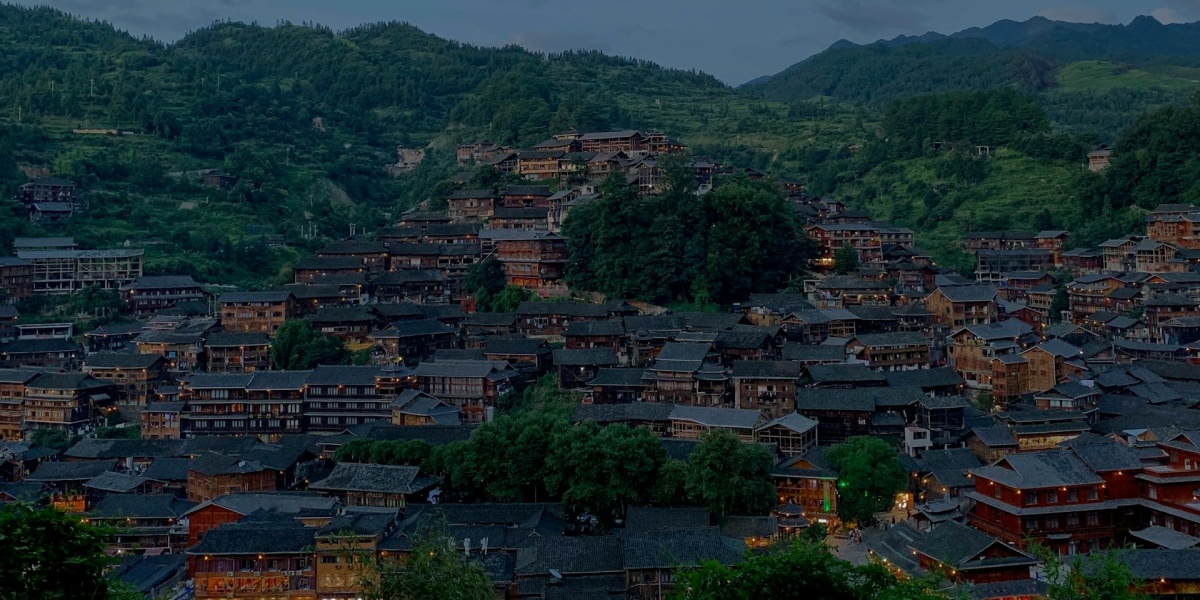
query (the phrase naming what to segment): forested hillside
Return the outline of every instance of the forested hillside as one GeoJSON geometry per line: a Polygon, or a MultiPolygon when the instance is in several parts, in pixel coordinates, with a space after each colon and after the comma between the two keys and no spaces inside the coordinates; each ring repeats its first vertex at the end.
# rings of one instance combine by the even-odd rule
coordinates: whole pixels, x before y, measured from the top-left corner
{"type": "MultiPolygon", "coordinates": [[[[1186,101],[1200,86],[1200,59],[1153,59],[1137,52],[1145,38],[1113,42],[1122,49],[1066,64],[1034,43],[1059,30],[995,25],[972,35],[856,47],[843,44],[752,90],[733,90],[710,76],[592,52],[542,55],[515,48],[481,48],[438,38],[404,23],[376,23],[337,33],[315,25],[217,23],[168,46],[50,10],[0,6],[0,189],[6,198],[29,177],[55,174],[79,181],[90,204],[86,215],[68,224],[44,228],[30,224],[15,203],[6,201],[0,214],[0,246],[20,235],[73,234],[83,247],[145,246],[149,273],[194,275],[202,281],[261,286],[289,279],[288,264],[329,240],[392,223],[399,211],[448,192],[456,143],[483,138],[524,148],[562,129],[659,128],[702,154],[736,167],[755,167],[804,180],[811,194],[837,197],[918,231],[918,241],[952,264],[964,230],[1052,225],[1076,229],[1075,242],[1097,241],[1136,222],[1132,206],[1152,206],[1194,186],[1185,140],[1170,137],[1195,110],[1186,101]],[[1083,172],[1084,153],[1095,145],[1116,140],[1117,158],[1110,176],[1083,172]],[[428,157],[414,172],[391,179],[385,171],[399,145],[426,148],[428,157]],[[219,168],[243,180],[231,190],[208,189],[182,172],[219,168]],[[265,237],[285,235],[291,247],[267,248],[265,237]],[[120,131],[120,136],[78,132],[82,127],[120,131]],[[993,147],[987,157],[970,153],[978,145],[993,147]]],[[[787,284],[770,265],[715,282],[715,268],[739,252],[686,232],[686,214],[663,208],[626,225],[654,239],[665,231],[688,256],[661,254],[668,275],[649,282],[604,270],[623,259],[582,271],[583,286],[651,297],[679,297],[699,279],[723,301],[750,287],[787,284]],[[718,265],[702,273],[696,260],[718,265]]],[[[1071,48],[1087,48],[1086,39],[1165,27],[1144,21],[1121,29],[1072,29],[1071,48]]],[[[1176,48],[1194,29],[1169,25],[1164,48],[1176,48]]],[[[724,226],[731,217],[698,205],[708,224],[724,226]]]]}
{"type": "Polygon", "coordinates": [[[815,134],[810,124],[788,118],[787,107],[740,94],[705,74],[664,69],[647,62],[587,52],[545,56],[516,48],[480,48],[441,39],[402,23],[377,23],[339,33],[317,26],[218,23],[169,46],[116,32],[106,24],[82,21],[50,9],[29,9],[0,5],[0,145],[0,192],[7,198],[28,176],[53,174],[75,178],[85,188],[90,206],[87,217],[49,231],[28,224],[13,203],[5,203],[0,246],[18,235],[53,233],[74,234],[83,246],[146,245],[152,272],[186,272],[205,280],[266,283],[306,248],[301,233],[327,239],[388,223],[396,211],[445,192],[443,181],[453,173],[452,145],[479,138],[526,147],[562,129],[660,128],[694,145],[728,153],[734,139],[761,149],[785,147],[801,135],[851,140],[832,119],[815,134]],[[168,174],[215,167],[255,183],[220,192],[168,174]],[[395,162],[397,145],[428,147],[430,157],[412,174],[389,180],[383,166],[395,162]],[[266,249],[260,245],[265,234],[287,234],[298,249],[266,249]],[[79,128],[117,129],[130,135],[89,135],[72,132],[79,128]]]}

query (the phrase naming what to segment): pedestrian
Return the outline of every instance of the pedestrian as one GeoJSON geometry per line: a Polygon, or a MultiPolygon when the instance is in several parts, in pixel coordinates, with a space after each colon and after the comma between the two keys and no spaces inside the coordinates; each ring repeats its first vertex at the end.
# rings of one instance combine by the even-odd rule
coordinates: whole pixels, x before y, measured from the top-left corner
{"type": "Polygon", "coordinates": [[[896,523],[896,519],[895,515],[892,515],[892,519],[891,519],[893,527],[896,523]]]}

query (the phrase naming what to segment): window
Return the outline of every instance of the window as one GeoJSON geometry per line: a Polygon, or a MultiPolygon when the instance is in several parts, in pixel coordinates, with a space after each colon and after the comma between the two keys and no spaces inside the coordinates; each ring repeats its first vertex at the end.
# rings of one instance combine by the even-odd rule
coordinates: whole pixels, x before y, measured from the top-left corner
{"type": "Polygon", "coordinates": [[[1034,506],[1038,504],[1038,492],[1029,492],[1025,497],[1025,506],[1034,506]]]}
{"type": "Polygon", "coordinates": [[[997,498],[1001,498],[1002,494],[1002,488],[1001,486],[997,484],[993,484],[993,488],[994,496],[997,498]]]}
{"type": "Polygon", "coordinates": [[[254,570],[254,559],[242,559],[240,562],[240,570],[245,571],[250,571],[254,570]]]}
{"type": "Polygon", "coordinates": [[[1038,529],[1038,521],[1036,517],[1032,517],[1024,519],[1024,528],[1028,531],[1033,531],[1038,529]]]}
{"type": "Polygon", "coordinates": [[[1067,523],[1068,527],[1077,527],[1080,522],[1078,513],[1073,513],[1068,515],[1067,519],[1067,523]]]}
{"type": "Polygon", "coordinates": [[[1098,493],[1096,488],[1089,488],[1087,491],[1087,499],[1090,501],[1096,501],[1098,498],[1098,493]]]}
{"type": "Polygon", "coordinates": [[[1058,502],[1058,498],[1057,491],[1052,490],[1045,492],[1045,502],[1048,504],[1054,504],[1058,502]]]}
{"type": "Polygon", "coordinates": [[[1078,502],[1078,490],[1074,489],[1069,489],[1066,494],[1066,502],[1078,502]]]}
{"type": "Polygon", "coordinates": [[[1088,526],[1098,526],[1098,514],[1094,512],[1089,512],[1086,516],[1088,526]]]}
{"type": "Polygon", "coordinates": [[[1046,529],[1057,529],[1059,526],[1058,516],[1050,516],[1046,518],[1046,529]]]}

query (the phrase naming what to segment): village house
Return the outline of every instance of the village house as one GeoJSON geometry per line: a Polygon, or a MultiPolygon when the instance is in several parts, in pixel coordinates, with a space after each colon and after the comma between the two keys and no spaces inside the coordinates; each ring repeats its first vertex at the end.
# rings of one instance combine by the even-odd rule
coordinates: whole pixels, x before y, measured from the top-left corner
{"type": "Polygon", "coordinates": [[[800,456],[814,449],[818,443],[818,423],[813,420],[793,412],[756,426],[754,433],[754,438],[757,443],[774,445],[779,453],[786,457],[800,456]]]}
{"type": "Polygon", "coordinates": [[[161,309],[170,307],[183,302],[206,302],[208,296],[197,282],[190,276],[142,276],[133,282],[120,287],[128,310],[136,316],[141,316],[151,314],[161,309]]]}
{"type": "Polygon", "coordinates": [[[919,577],[931,573],[943,573],[951,581],[962,584],[971,584],[976,589],[992,584],[1002,585],[1004,590],[1018,593],[1002,597],[1041,597],[1031,575],[1041,562],[1033,555],[1011,546],[999,539],[953,520],[946,520],[922,532],[908,523],[901,523],[880,538],[868,542],[871,556],[913,577],[919,577]]]}
{"type": "Polygon", "coordinates": [[[66,339],[56,338],[49,338],[17,339],[4,343],[0,343],[0,368],[40,367],[66,369],[73,369],[78,367],[83,356],[83,348],[77,344],[66,339]]]}
{"type": "Polygon", "coordinates": [[[207,371],[217,373],[249,373],[270,369],[272,365],[272,357],[271,340],[264,333],[210,333],[204,343],[207,371]]]}
{"type": "Polygon", "coordinates": [[[287,320],[293,317],[295,312],[295,297],[289,292],[231,292],[221,295],[218,300],[221,325],[229,332],[259,332],[271,335],[287,320]]]}
{"type": "Polygon", "coordinates": [[[382,329],[371,332],[368,337],[376,346],[376,353],[398,362],[412,362],[432,355],[439,349],[452,347],[456,333],[455,329],[442,323],[436,319],[420,319],[396,322],[382,329]]]}
{"type": "Polygon", "coordinates": [[[188,469],[187,498],[190,502],[205,502],[226,494],[235,493],[268,492],[277,490],[276,471],[265,466],[260,462],[213,452],[209,452],[191,459],[188,469]]]}
{"type": "Polygon", "coordinates": [[[841,308],[857,306],[886,307],[891,305],[891,287],[881,280],[850,276],[828,276],[814,283],[810,296],[811,303],[819,309],[841,308]]]}
{"type": "Polygon", "coordinates": [[[334,256],[330,257],[313,257],[301,258],[293,264],[294,283],[312,284],[319,278],[331,275],[337,276],[359,274],[365,273],[367,269],[361,259],[350,256],[334,256]]]}
{"type": "Polygon", "coordinates": [[[450,220],[454,223],[473,222],[483,222],[493,216],[498,198],[493,190],[454,190],[447,199],[450,220]]]}
{"type": "Polygon", "coordinates": [[[619,361],[614,351],[609,348],[593,348],[567,349],[553,350],[553,360],[560,388],[569,390],[582,388],[593,379],[601,368],[609,368],[617,366],[619,361]]]}
{"type": "Polygon", "coordinates": [[[462,424],[459,409],[444,402],[433,396],[418,390],[406,389],[399,393],[391,405],[391,424],[399,426],[423,426],[430,425],[457,426],[462,424]]]}
{"type": "Polygon", "coordinates": [[[549,232],[541,231],[503,230],[494,232],[495,257],[502,264],[507,282],[511,285],[531,290],[540,296],[564,296],[567,290],[565,285],[566,249],[566,238],[549,232]]]}
{"type": "Polygon", "coordinates": [[[1027,232],[1019,231],[978,231],[964,233],[964,249],[969,253],[976,254],[981,251],[1012,250],[1019,250],[1036,246],[1035,236],[1027,232]]]}
{"type": "Polygon", "coordinates": [[[837,511],[838,498],[837,485],[838,476],[836,471],[827,466],[824,460],[824,447],[817,447],[803,454],[789,458],[775,467],[772,473],[780,506],[794,506],[801,509],[805,518],[814,523],[820,523],[832,528],[839,522],[837,511]]]}
{"type": "Polygon", "coordinates": [[[562,301],[554,302],[528,301],[520,303],[516,311],[516,329],[519,334],[529,337],[542,338],[561,338],[572,323],[594,321],[603,321],[609,318],[608,310],[600,305],[572,301],[566,302],[562,301]]]}
{"type": "Polygon", "coordinates": [[[698,440],[706,433],[717,428],[731,432],[745,442],[753,442],[755,428],[766,421],[760,411],[706,406],[692,406],[676,405],[672,409],[668,418],[670,422],[671,438],[698,440]]]}
{"type": "Polygon", "coordinates": [[[115,290],[142,277],[144,249],[90,250],[57,250],[18,250],[17,257],[31,264],[32,268],[31,282],[33,294],[60,295],[68,294],[90,286],[115,290]]]}
{"type": "Polygon", "coordinates": [[[957,285],[955,286],[940,286],[926,299],[926,307],[933,313],[932,321],[937,324],[954,330],[965,326],[989,323],[994,320],[996,313],[996,299],[998,294],[997,289],[989,285],[957,285]]]}
{"type": "Polygon", "coordinates": [[[19,441],[24,439],[24,415],[25,389],[27,385],[39,376],[38,371],[26,370],[0,369],[0,440],[7,441],[19,441]]]}
{"type": "Polygon", "coordinates": [[[380,507],[395,508],[402,511],[406,506],[409,498],[436,485],[441,478],[420,475],[420,467],[339,462],[327,478],[311,483],[308,488],[336,497],[347,506],[380,507]]]}
{"type": "Polygon", "coordinates": [[[448,301],[448,291],[445,276],[438,270],[408,269],[383,273],[374,280],[376,299],[382,303],[411,302],[416,303],[443,303],[448,301]]]}
{"type": "Polygon", "coordinates": [[[1032,332],[1032,328],[1027,324],[1013,319],[1002,322],[972,325],[960,328],[948,337],[945,349],[949,365],[962,376],[969,388],[992,390],[993,360],[1004,356],[1017,354],[1023,349],[1023,345],[1032,332]]]}
{"type": "Polygon", "coordinates": [[[589,390],[585,394],[583,400],[584,404],[626,404],[639,401],[642,397],[646,386],[643,381],[644,369],[620,368],[600,368],[594,378],[588,382],[589,390]]]}
{"type": "Polygon", "coordinates": [[[1126,236],[1122,238],[1111,239],[1101,243],[1098,247],[1103,257],[1103,270],[1111,272],[1125,272],[1134,270],[1133,248],[1143,240],[1143,236],[1126,236]]]}
{"type": "Polygon", "coordinates": [[[803,364],[784,361],[735,361],[732,365],[732,377],[734,392],[734,404],[737,408],[760,411],[772,419],[782,418],[795,412],[795,396],[798,383],[803,376],[803,364]]]}
{"type": "Polygon", "coordinates": [[[391,398],[383,395],[378,385],[379,381],[385,374],[381,368],[370,366],[340,366],[322,365],[317,367],[304,379],[304,394],[303,415],[305,431],[341,431],[347,427],[384,419],[391,419],[391,398]]]}
{"type": "Polygon", "coordinates": [[[647,368],[643,377],[646,386],[644,394],[645,401],[682,405],[717,407],[731,405],[731,399],[726,388],[730,378],[718,363],[719,356],[714,353],[710,343],[669,342],[664,345],[653,361],[647,368]]]}
{"type": "Polygon", "coordinates": [[[151,402],[144,406],[140,415],[142,439],[180,439],[182,416],[186,402],[151,402]]]}
{"type": "Polygon", "coordinates": [[[850,339],[845,346],[847,356],[853,361],[861,361],[873,370],[884,371],[896,371],[930,368],[931,352],[931,341],[919,332],[895,332],[893,333],[859,334],[850,339]]]}
{"type": "Polygon", "coordinates": [[[1079,554],[1123,543],[1129,527],[1135,524],[1134,512],[1139,504],[1137,487],[1124,482],[1136,476],[1140,464],[1132,450],[1119,444],[1080,445],[1071,449],[1009,454],[992,465],[971,470],[976,488],[966,495],[972,501],[968,522],[975,528],[1023,549],[1029,541],[1042,544],[1061,554],[1079,554]],[[1079,454],[1088,456],[1108,477],[1101,477],[1079,454]]]}
{"type": "Polygon", "coordinates": [[[33,295],[33,264],[26,260],[14,257],[0,257],[0,304],[12,303],[22,299],[28,298],[33,295]]]}
{"type": "Polygon", "coordinates": [[[1077,248],[1066,250],[1061,253],[1062,266],[1073,275],[1079,275],[1094,274],[1100,272],[1105,267],[1103,253],[1097,249],[1087,248],[1077,248]]]}
{"type": "Polygon", "coordinates": [[[26,432],[41,428],[61,430],[73,435],[80,434],[104,423],[106,415],[114,410],[113,401],[116,391],[114,384],[83,373],[66,373],[58,374],[46,373],[25,384],[23,424],[26,432]]]}
{"type": "Polygon", "coordinates": [[[116,403],[123,405],[143,406],[153,399],[155,389],[167,380],[167,360],[161,356],[141,354],[103,352],[89,355],[83,362],[82,371],[98,379],[110,382],[114,385],[116,403]]]}
{"type": "Polygon", "coordinates": [[[998,284],[1005,281],[1005,273],[1018,272],[1044,272],[1055,268],[1055,260],[1053,251],[1035,248],[1026,249],[998,250],[981,250],[977,254],[976,280],[982,283],[989,283],[998,284]]]}
{"type": "Polygon", "coordinates": [[[485,341],[482,348],[484,357],[490,361],[504,361],[526,376],[528,382],[532,382],[548,371],[551,365],[552,353],[551,347],[545,340],[516,338],[501,338],[493,337],[485,341]]]}
{"type": "Polygon", "coordinates": [[[464,423],[477,424],[490,420],[498,399],[512,390],[522,376],[507,363],[482,360],[438,360],[419,363],[413,373],[418,389],[458,408],[461,412],[464,423]]]}
{"type": "Polygon", "coordinates": [[[871,416],[876,410],[876,399],[882,396],[888,388],[860,388],[856,389],[799,389],[796,394],[796,412],[818,422],[818,436],[822,444],[839,444],[850,437],[861,435],[869,435],[871,431],[871,416]]]}

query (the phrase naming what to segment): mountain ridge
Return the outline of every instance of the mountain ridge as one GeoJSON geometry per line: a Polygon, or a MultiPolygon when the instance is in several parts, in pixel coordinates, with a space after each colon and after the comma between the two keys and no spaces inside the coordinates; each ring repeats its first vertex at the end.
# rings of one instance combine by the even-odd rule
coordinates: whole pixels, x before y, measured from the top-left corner
{"type": "MultiPolygon", "coordinates": [[[[744,89],[756,89],[770,99],[777,99],[828,95],[838,99],[859,101],[872,99],[860,97],[844,97],[828,86],[817,86],[808,71],[834,68],[837,72],[833,77],[838,80],[854,67],[853,60],[879,59],[878,49],[892,50],[892,55],[917,56],[924,54],[911,48],[917,45],[929,46],[934,53],[950,55],[961,54],[961,46],[956,50],[955,44],[973,40],[985,42],[991,47],[979,46],[973,48],[977,53],[1005,57],[1001,62],[1007,64],[1019,63],[1026,59],[1022,54],[1056,65],[1081,60],[1104,60],[1139,61],[1155,58],[1200,58],[1200,22],[1183,24],[1163,24],[1151,16],[1139,16],[1127,24],[1074,23],[1035,16],[1025,21],[1001,20],[984,27],[972,27],[948,35],[937,32],[928,32],[919,36],[903,35],[866,44],[858,44],[842,39],[821,52],[806,58],[773,75],[765,75],[740,86],[744,89]],[[832,67],[831,63],[839,63],[839,67],[832,67]]],[[[896,75],[905,75],[903,65],[891,65],[889,70],[896,75]]],[[[981,77],[984,66],[995,69],[996,64],[975,66],[981,77]]]]}

